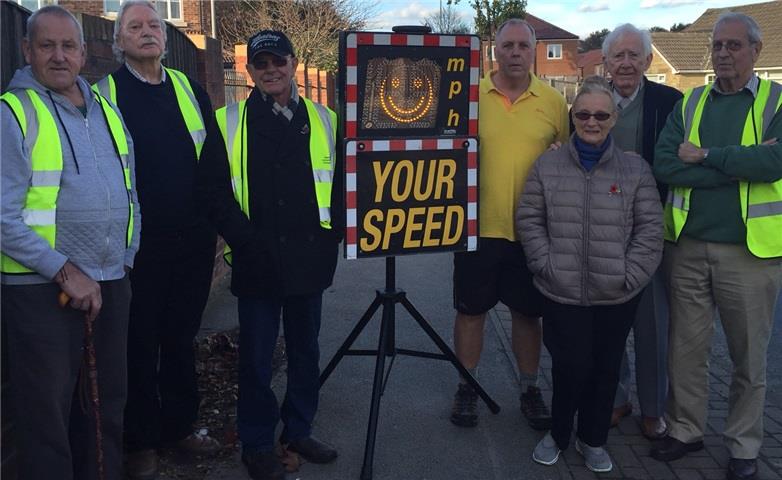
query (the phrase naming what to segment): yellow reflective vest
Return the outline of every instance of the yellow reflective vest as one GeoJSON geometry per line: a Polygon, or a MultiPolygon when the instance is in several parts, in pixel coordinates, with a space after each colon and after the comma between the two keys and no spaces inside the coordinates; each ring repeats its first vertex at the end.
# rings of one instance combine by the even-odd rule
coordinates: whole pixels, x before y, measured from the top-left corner
{"type": "MultiPolygon", "coordinates": [[[[769,183],[740,181],[739,190],[742,218],[746,227],[746,245],[751,253],[760,258],[772,258],[782,256],[782,179],[769,183]]],[[[769,125],[782,105],[782,85],[759,78],[759,86],[753,105],[746,118],[741,141],[742,146],[762,144],[765,127],[769,125]]],[[[670,187],[665,208],[665,240],[677,241],[684,227],[688,216],[692,187],[670,187]]],[[[687,91],[682,102],[682,115],[686,139],[699,147],[701,146],[699,128],[705,104],[713,84],[707,84],[687,91]]]]}
{"type": "MultiPolygon", "coordinates": [[[[321,228],[331,229],[331,198],[336,152],[337,117],[335,112],[304,97],[300,97],[306,106],[310,125],[310,139],[309,150],[321,228]]],[[[216,120],[225,142],[234,196],[242,211],[249,219],[250,215],[247,170],[247,104],[245,100],[216,110],[216,120]]],[[[225,257],[230,265],[231,259],[231,249],[226,246],[225,257]]]]}
{"type": "MultiPolygon", "coordinates": [[[[56,207],[63,167],[63,156],[59,133],[54,117],[36,91],[30,89],[7,92],[0,98],[8,104],[19,124],[26,144],[30,145],[30,159],[32,176],[22,212],[23,222],[40,236],[45,239],[53,249],[56,245],[56,207]]],[[[130,194],[131,188],[130,172],[128,162],[128,143],[121,119],[105,98],[96,94],[96,101],[100,104],[116,149],[122,163],[125,187],[128,191],[129,207],[129,215],[126,241],[129,247],[132,238],[134,227],[134,209],[130,194]]],[[[33,273],[30,269],[20,264],[3,253],[0,259],[0,270],[4,273],[33,273]]]]}
{"type": "MultiPolygon", "coordinates": [[[[199,160],[206,136],[205,124],[193,88],[185,74],[175,69],[163,67],[172,82],[179,109],[195,147],[197,160],[199,160]]],[[[93,90],[117,105],[117,95],[116,84],[112,74],[110,74],[92,86],[93,90]]]]}

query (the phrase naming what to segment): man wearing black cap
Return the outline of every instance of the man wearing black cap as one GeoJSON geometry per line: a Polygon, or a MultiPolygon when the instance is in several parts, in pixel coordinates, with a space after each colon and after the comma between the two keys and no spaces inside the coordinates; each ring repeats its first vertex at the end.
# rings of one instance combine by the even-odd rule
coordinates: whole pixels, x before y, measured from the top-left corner
{"type": "Polygon", "coordinates": [[[227,159],[205,162],[204,177],[212,219],[230,247],[225,257],[233,265],[231,291],[237,297],[240,326],[239,390],[237,419],[243,461],[253,479],[281,479],[284,475],[282,464],[273,452],[275,427],[280,419],[284,423],[280,441],[312,463],[331,463],[338,455],[334,449],[312,437],[312,424],[318,404],[319,353],[318,334],[320,326],[322,293],[332,282],[343,223],[340,168],[336,164],[336,116],[334,112],[299,95],[293,79],[298,63],[289,39],[280,31],[260,31],[248,40],[248,73],[256,84],[248,100],[217,110],[217,121],[222,133],[227,159]],[[272,359],[282,315],[288,361],[286,395],[280,409],[271,387],[272,359]]]}

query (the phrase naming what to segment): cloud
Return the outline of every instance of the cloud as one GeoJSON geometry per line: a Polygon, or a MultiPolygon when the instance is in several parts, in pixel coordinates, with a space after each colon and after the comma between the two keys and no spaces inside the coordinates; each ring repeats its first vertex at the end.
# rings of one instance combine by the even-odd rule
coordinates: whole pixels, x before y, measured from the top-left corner
{"type": "Polygon", "coordinates": [[[406,7],[399,9],[395,9],[386,11],[377,16],[369,25],[372,30],[379,30],[390,31],[392,26],[399,25],[421,25],[426,17],[437,13],[440,9],[426,7],[417,2],[411,2],[406,7]]]}
{"type": "Polygon", "coordinates": [[[610,6],[608,2],[604,1],[596,1],[598,2],[591,3],[585,2],[580,5],[577,9],[577,11],[582,12],[592,12],[605,11],[610,10],[610,6]]]}
{"type": "Polygon", "coordinates": [[[701,0],[641,0],[640,4],[640,8],[645,9],[660,7],[663,8],[673,8],[686,5],[700,4],[704,2],[701,0]]]}

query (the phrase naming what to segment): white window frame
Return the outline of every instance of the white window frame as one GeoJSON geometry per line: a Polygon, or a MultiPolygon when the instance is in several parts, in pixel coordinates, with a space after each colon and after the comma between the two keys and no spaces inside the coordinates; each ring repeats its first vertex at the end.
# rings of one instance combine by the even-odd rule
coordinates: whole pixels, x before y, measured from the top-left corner
{"type": "Polygon", "coordinates": [[[667,76],[663,73],[654,73],[650,74],[645,74],[646,78],[657,83],[661,83],[665,85],[667,76]]]}
{"type": "Polygon", "coordinates": [[[156,8],[160,3],[165,2],[166,6],[166,15],[160,15],[164,18],[162,19],[174,22],[183,20],[183,0],[155,0],[156,8]],[[171,5],[172,1],[179,5],[179,17],[171,17],[171,5]]]}
{"type": "MultiPolygon", "coordinates": [[[[55,5],[57,4],[57,0],[37,0],[37,6],[35,10],[36,10],[48,5],[55,5]]],[[[21,6],[24,6],[22,0],[11,0],[21,6]]]]}
{"type": "Polygon", "coordinates": [[[563,53],[562,44],[547,44],[547,51],[546,58],[549,60],[558,60],[563,58],[563,53]],[[558,54],[556,53],[558,49],[558,54]]]}
{"type": "Polygon", "coordinates": [[[108,6],[109,0],[103,0],[103,12],[105,16],[114,18],[117,16],[119,9],[119,5],[121,5],[122,1],[122,0],[119,1],[119,3],[118,7],[116,11],[109,11],[108,6]]]}

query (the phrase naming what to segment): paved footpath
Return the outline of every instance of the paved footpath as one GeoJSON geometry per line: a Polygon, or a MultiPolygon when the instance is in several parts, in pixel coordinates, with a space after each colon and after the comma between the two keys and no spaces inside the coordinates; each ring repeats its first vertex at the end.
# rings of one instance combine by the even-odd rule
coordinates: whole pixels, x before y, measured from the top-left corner
{"type": "MultiPolygon", "coordinates": [[[[479,426],[469,429],[455,427],[448,419],[458,374],[450,364],[437,360],[397,356],[381,403],[374,464],[374,480],[449,480],[572,479],[599,478],[584,468],[582,458],[571,448],[554,468],[541,466],[531,460],[532,450],[543,434],[529,429],[519,410],[517,374],[511,358],[509,338],[509,312],[502,306],[490,312],[478,379],[503,410],[495,416],[481,403],[479,426]]],[[[288,475],[287,479],[352,480],[360,477],[366,435],[375,357],[345,357],[321,390],[319,413],[315,423],[315,435],[337,446],[341,456],[332,464],[323,466],[304,464],[299,471],[288,475]]],[[[627,418],[609,436],[609,448],[617,467],[600,478],[659,479],[724,479],[727,454],[717,434],[725,420],[727,400],[727,362],[720,357],[726,350],[717,343],[712,361],[712,396],[707,450],[667,465],[648,458],[649,442],[641,436],[635,417],[627,418]]],[[[384,287],[385,260],[373,259],[346,261],[341,258],[334,284],[324,295],[321,335],[321,367],[327,364],[375,296],[375,289],[384,287]]],[[[408,297],[448,345],[452,345],[453,312],[451,291],[452,257],[449,253],[397,258],[397,286],[407,291],[408,297]]],[[[776,321],[776,348],[772,352],[772,380],[766,419],[766,437],[760,463],[760,480],[782,479],[782,359],[782,321],[776,321]]],[[[397,347],[437,352],[433,344],[401,307],[397,307],[397,347]]],[[[223,291],[222,298],[213,298],[202,331],[207,332],[235,327],[235,301],[223,291]]],[[[205,480],[242,480],[249,479],[237,453],[233,460],[210,471],[205,480]]],[[[379,312],[356,342],[355,348],[375,348],[378,340],[379,312]]],[[[546,399],[550,400],[550,358],[544,356],[541,383],[546,399]]],[[[276,392],[284,392],[285,375],[284,369],[273,379],[276,392]]]]}
{"type": "MultiPolygon", "coordinates": [[[[727,412],[731,365],[721,328],[716,328],[718,332],[710,361],[710,388],[708,428],[704,441],[706,447],[703,451],[690,454],[679,460],[667,463],[656,461],[649,456],[650,442],[641,435],[638,415],[640,411],[636,396],[632,395],[634,415],[623,419],[618,427],[609,432],[608,449],[614,461],[614,470],[607,474],[596,475],[584,469],[582,459],[572,448],[564,454],[566,462],[559,461],[557,467],[563,479],[599,478],[648,479],[676,479],[683,480],[710,479],[721,480],[725,478],[725,470],[729,457],[728,451],[723,445],[720,432],[724,429],[727,412]]],[[[779,384],[774,385],[780,366],[778,362],[768,366],[774,374],[767,397],[764,424],[765,436],[758,463],[759,469],[758,480],[782,480],[782,392],[779,384]]],[[[506,351],[510,353],[510,312],[501,304],[493,311],[492,320],[501,337],[506,351]]],[[[542,362],[547,391],[546,399],[551,397],[551,361],[544,347],[545,357],[542,362]]],[[[775,331],[776,339],[771,348],[780,346],[779,337],[781,328],[780,313],[778,311],[775,331]]],[[[631,356],[634,380],[634,354],[631,350],[631,356]]],[[[632,348],[632,332],[629,343],[632,348]]],[[[772,358],[776,358],[778,352],[774,352],[772,358]]]]}

